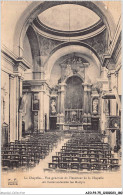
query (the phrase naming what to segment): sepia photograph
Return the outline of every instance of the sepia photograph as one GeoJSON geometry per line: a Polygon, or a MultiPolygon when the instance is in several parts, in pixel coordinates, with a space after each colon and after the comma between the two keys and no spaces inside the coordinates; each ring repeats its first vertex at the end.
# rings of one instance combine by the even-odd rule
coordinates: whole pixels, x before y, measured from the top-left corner
{"type": "Polygon", "coordinates": [[[121,110],[122,88],[121,84],[122,70],[121,63],[122,59],[121,50],[121,34],[122,29],[121,18],[121,1],[60,1],[1,1],[1,187],[4,188],[122,188],[122,165],[121,110]]]}

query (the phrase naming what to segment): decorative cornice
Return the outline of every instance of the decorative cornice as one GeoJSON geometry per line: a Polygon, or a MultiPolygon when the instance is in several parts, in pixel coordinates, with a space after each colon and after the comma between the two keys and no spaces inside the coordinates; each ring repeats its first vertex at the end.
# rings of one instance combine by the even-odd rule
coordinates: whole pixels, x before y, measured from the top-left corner
{"type": "Polygon", "coordinates": [[[12,64],[12,66],[17,66],[18,67],[19,66],[24,70],[32,68],[32,65],[23,58],[19,57],[16,55],[5,46],[3,45],[2,44],[1,49],[2,57],[8,61],[8,62],[12,64]]]}
{"type": "Polygon", "coordinates": [[[122,21],[121,20],[121,16],[120,16],[116,29],[115,34],[109,49],[109,53],[112,54],[116,45],[118,40],[121,35],[122,27],[121,28],[122,21]]]}
{"type": "Polygon", "coordinates": [[[115,66],[118,56],[121,51],[121,17],[120,17],[116,30],[114,38],[109,48],[108,52],[109,53],[103,54],[102,61],[103,67],[105,67],[111,70],[111,69],[115,69],[115,66]]]}
{"type": "Polygon", "coordinates": [[[36,27],[43,31],[47,33],[52,34],[56,36],[70,37],[81,36],[89,33],[94,31],[98,29],[104,25],[103,21],[101,19],[96,23],[94,25],[90,26],[87,28],[79,30],[71,31],[64,31],[51,28],[42,23],[39,19],[40,18],[36,18],[33,22],[36,27]]]}
{"type": "Polygon", "coordinates": [[[67,41],[71,40],[69,41],[85,40],[93,37],[103,32],[106,28],[106,27],[105,25],[99,26],[101,27],[97,29],[93,32],[90,32],[84,35],[81,35],[74,37],[71,36],[71,37],[62,36],[58,35],[57,36],[43,31],[33,24],[32,25],[34,30],[39,34],[47,38],[60,41],[67,41]]]}
{"type": "Polygon", "coordinates": [[[24,80],[23,83],[23,87],[28,89],[29,88],[36,86],[39,87],[37,86],[41,86],[44,85],[42,86],[46,85],[50,90],[50,88],[47,82],[45,81],[47,80],[24,80]]]}
{"type": "Polygon", "coordinates": [[[24,83],[25,85],[29,85],[34,86],[34,85],[38,86],[43,84],[46,83],[46,80],[25,80],[24,83]]]}

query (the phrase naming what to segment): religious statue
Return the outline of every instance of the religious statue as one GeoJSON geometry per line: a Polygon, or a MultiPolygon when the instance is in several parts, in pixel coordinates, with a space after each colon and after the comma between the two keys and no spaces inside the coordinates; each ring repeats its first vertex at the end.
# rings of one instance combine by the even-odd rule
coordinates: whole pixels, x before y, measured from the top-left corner
{"type": "Polygon", "coordinates": [[[71,70],[71,65],[69,64],[67,64],[66,72],[65,73],[66,78],[67,77],[73,73],[72,68],[71,70]]]}
{"type": "Polygon", "coordinates": [[[51,103],[51,112],[52,114],[56,114],[56,103],[54,99],[53,99],[51,103]]]}
{"type": "Polygon", "coordinates": [[[34,94],[33,105],[33,111],[35,111],[39,110],[39,100],[37,94],[34,94]]]}
{"type": "Polygon", "coordinates": [[[98,99],[94,99],[93,102],[93,112],[94,114],[98,114],[98,99]]]}

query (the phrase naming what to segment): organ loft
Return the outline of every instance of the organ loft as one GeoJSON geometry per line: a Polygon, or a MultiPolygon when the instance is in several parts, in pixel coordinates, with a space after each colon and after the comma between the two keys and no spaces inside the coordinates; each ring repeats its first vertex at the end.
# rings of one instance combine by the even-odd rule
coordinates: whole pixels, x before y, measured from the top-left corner
{"type": "Polygon", "coordinates": [[[1,66],[1,132],[2,164],[3,171],[17,169],[35,169],[36,166],[49,155],[53,158],[47,163],[45,168],[49,169],[86,171],[101,170],[119,170],[121,161],[121,9],[120,2],[110,2],[107,6],[107,3],[102,1],[97,2],[77,1],[79,2],[69,1],[38,1],[36,2],[26,2],[15,4],[15,9],[19,10],[17,15],[9,13],[5,16],[7,6],[11,7],[14,5],[7,1],[3,7],[2,20],[4,24],[2,29],[1,66]],[[52,149],[57,151],[54,155],[51,155],[52,149]],[[56,150],[56,144],[60,148],[56,150]],[[118,11],[116,15],[116,7],[118,11]]]}

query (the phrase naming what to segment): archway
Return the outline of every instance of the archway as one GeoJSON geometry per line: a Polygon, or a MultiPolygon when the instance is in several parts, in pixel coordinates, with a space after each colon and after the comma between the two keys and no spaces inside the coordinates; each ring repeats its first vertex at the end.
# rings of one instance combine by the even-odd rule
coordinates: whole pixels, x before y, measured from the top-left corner
{"type": "Polygon", "coordinates": [[[101,66],[101,63],[97,54],[91,47],[86,44],[85,44],[78,42],[73,42],[71,43],[65,43],[60,45],[57,49],[57,51],[55,48],[54,52],[51,53],[51,55],[45,64],[45,68],[44,66],[45,72],[45,77],[46,75],[45,79],[48,81],[50,81],[51,77],[51,72],[56,61],[61,57],[67,54],[74,53],[72,52],[81,53],[81,57],[82,57],[86,60],[92,65],[96,66],[99,70],[101,66]]]}
{"type": "Polygon", "coordinates": [[[14,36],[14,45],[16,49],[14,52],[18,55],[21,56],[23,55],[23,40],[26,32],[29,26],[32,22],[37,16],[39,14],[45,10],[51,7],[61,4],[77,4],[81,6],[84,6],[94,11],[104,22],[108,30],[109,36],[109,40],[113,40],[112,39],[114,35],[116,25],[115,24],[109,11],[109,10],[106,9],[104,3],[102,2],[77,2],[73,1],[69,2],[64,2],[52,1],[50,2],[32,2],[23,13],[20,18],[16,25],[14,36]],[[18,51],[17,49],[18,47],[18,51]]]}
{"type": "Polygon", "coordinates": [[[41,64],[40,53],[40,49],[38,39],[36,34],[34,30],[30,25],[27,31],[27,35],[31,48],[33,63],[33,79],[38,78],[40,79],[41,77],[41,64]]]}

